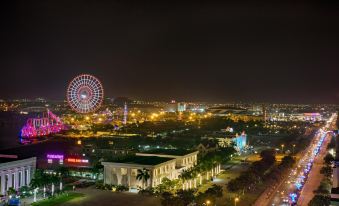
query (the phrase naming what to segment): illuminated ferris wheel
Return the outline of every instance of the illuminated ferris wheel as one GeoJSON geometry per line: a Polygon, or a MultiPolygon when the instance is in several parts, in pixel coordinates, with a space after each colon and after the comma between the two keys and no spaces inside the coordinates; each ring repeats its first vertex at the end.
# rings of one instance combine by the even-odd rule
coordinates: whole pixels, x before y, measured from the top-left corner
{"type": "Polygon", "coordinates": [[[88,113],[96,111],[101,105],[103,101],[104,93],[103,87],[101,83],[97,78],[92,75],[86,74],[82,74],[75,77],[70,83],[67,90],[67,99],[68,103],[75,112],[82,113],[88,113]]]}

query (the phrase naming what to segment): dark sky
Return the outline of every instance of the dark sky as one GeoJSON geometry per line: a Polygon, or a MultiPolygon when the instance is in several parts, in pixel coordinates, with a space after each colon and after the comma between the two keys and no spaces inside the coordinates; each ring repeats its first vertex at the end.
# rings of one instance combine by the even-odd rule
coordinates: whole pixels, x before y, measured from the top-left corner
{"type": "Polygon", "coordinates": [[[103,83],[107,97],[126,96],[139,99],[166,100],[174,99],[181,100],[208,101],[224,102],[237,100],[302,103],[339,103],[339,85],[337,81],[339,73],[339,4],[331,3],[272,3],[253,1],[222,4],[218,3],[145,3],[126,1],[29,1],[9,1],[1,6],[1,14],[0,98],[18,98],[43,96],[52,99],[64,99],[68,82],[78,73],[90,73],[98,77],[103,83]]]}

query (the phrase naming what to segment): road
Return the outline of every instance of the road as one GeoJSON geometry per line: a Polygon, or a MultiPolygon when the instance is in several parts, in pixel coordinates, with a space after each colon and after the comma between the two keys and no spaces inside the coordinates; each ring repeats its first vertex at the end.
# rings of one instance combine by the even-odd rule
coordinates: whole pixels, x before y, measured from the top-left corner
{"type": "Polygon", "coordinates": [[[319,177],[321,166],[322,168],[322,160],[326,152],[327,145],[330,141],[330,133],[324,132],[335,124],[337,116],[333,114],[330,120],[323,129],[320,129],[315,136],[307,149],[304,150],[297,163],[283,179],[281,182],[266,190],[256,201],[255,206],[274,205],[286,206],[294,204],[300,199],[302,205],[307,205],[313,196],[313,192],[319,185],[321,180],[321,176],[319,177]]]}
{"type": "Polygon", "coordinates": [[[320,182],[323,178],[323,175],[319,173],[324,164],[324,160],[323,159],[327,153],[327,146],[330,142],[331,136],[329,133],[328,136],[325,141],[318,156],[315,159],[312,169],[306,182],[300,194],[297,205],[303,206],[307,206],[310,201],[314,196],[314,195],[313,191],[317,189],[319,187],[320,183],[320,182]]]}

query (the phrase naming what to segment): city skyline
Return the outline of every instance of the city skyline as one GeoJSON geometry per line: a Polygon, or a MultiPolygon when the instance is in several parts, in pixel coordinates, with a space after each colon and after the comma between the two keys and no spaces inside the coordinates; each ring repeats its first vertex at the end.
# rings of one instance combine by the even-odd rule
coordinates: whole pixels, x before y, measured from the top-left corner
{"type": "Polygon", "coordinates": [[[337,38],[339,30],[335,25],[338,20],[338,3],[283,3],[268,5],[262,5],[235,3],[178,4],[151,4],[110,2],[84,3],[80,4],[65,2],[54,3],[48,2],[39,2],[33,5],[22,2],[10,2],[2,13],[7,17],[0,22],[5,31],[0,35],[4,41],[0,63],[2,69],[0,99],[44,97],[50,99],[64,99],[66,86],[73,76],[83,73],[93,74],[101,80],[105,89],[105,96],[110,97],[126,96],[137,99],[168,101],[174,99],[181,101],[228,102],[237,101],[277,102],[288,103],[337,103],[339,99],[338,85],[334,83],[339,73],[337,60],[339,44],[337,38]]]}

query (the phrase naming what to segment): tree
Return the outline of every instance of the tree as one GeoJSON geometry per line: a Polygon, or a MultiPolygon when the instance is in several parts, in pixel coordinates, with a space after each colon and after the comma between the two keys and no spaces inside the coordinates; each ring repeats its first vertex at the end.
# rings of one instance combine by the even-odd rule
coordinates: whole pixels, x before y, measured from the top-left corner
{"type": "Polygon", "coordinates": [[[58,167],[55,171],[60,178],[62,179],[68,177],[69,177],[70,173],[69,168],[63,166],[59,166],[61,167],[58,167]]]}
{"type": "Polygon", "coordinates": [[[223,196],[223,191],[222,186],[221,186],[214,184],[213,183],[212,187],[208,188],[205,192],[207,194],[211,196],[216,196],[214,197],[219,198],[223,196]]]}
{"type": "Polygon", "coordinates": [[[334,161],[334,157],[329,153],[328,152],[324,158],[325,163],[328,165],[329,165],[334,161]]]}
{"type": "Polygon", "coordinates": [[[168,192],[164,192],[163,194],[162,192],[161,199],[161,205],[164,206],[187,206],[185,205],[184,205],[183,200],[181,200],[178,196],[174,196],[172,193],[168,192]]]}
{"type": "Polygon", "coordinates": [[[279,166],[280,167],[283,169],[285,169],[291,167],[295,162],[294,158],[291,156],[284,156],[282,159],[282,160],[279,166]]]}
{"type": "Polygon", "coordinates": [[[330,204],[330,196],[326,195],[315,195],[309,203],[308,205],[311,206],[329,206],[330,204]]]}
{"type": "Polygon", "coordinates": [[[275,156],[275,151],[270,149],[268,150],[263,150],[260,154],[261,159],[262,157],[263,162],[267,164],[267,165],[271,165],[276,161],[275,156]]]}
{"type": "Polygon", "coordinates": [[[173,194],[169,192],[164,192],[163,194],[162,192],[161,199],[161,205],[165,206],[169,206],[172,205],[173,194]]]}
{"type": "Polygon", "coordinates": [[[33,177],[30,183],[30,186],[33,188],[37,188],[42,187],[48,184],[50,180],[49,176],[42,170],[37,169],[35,172],[33,177]]]}
{"type": "Polygon", "coordinates": [[[92,169],[92,173],[95,174],[95,179],[97,179],[100,173],[101,171],[102,173],[103,167],[104,166],[100,163],[102,162],[96,161],[93,166],[92,169]]]}
{"type": "Polygon", "coordinates": [[[179,180],[171,180],[165,177],[165,178],[162,179],[161,184],[157,185],[157,187],[155,189],[156,192],[161,194],[165,192],[172,192],[176,189],[175,188],[178,184],[179,180]]]}
{"type": "Polygon", "coordinates": [[[10,195],[16,195],[17,193],[17,192],[13,187],[9,187],[7,191],[7,194],[10,195]]]}
{"type": "Polygon", "coordinates": [[[188,205],[194,201],[194,191],[192,190],[180,190],[176,192],[177,197],[182,201],[183,205],[188,205]]]}
{"type": "Polygon", "coordinates": [[[325,166],[321,168],[320,173],[324,175],[325,175],[325,176],[330,178],[332,175],[332,167],[330,166],[325,166]]]}
{"type": "Polygon", "coordinates": [[[60,180],[60,190],[62,190],[62,183],[64,178],[69,177],[70,173],[69,168],[62,166],[61,166],[57,168],[56,171],[57,174],[60,180]]]}
{"type": "Polygon", "coordinates": [[[325,180],[327,179],[323,179],[323,182],[322,180],[318,188],[316,188],[318,189],[314,191],[314,193],[323,194],[327,195],[330,194],[332,185],[331,182],[327,181],[325,180]]]}
{"type": "Polygon", "coordinates": [[[138,173],[136,177],[137,180],[142,181],[143,188],[145,188],[145,183],[147,187],[147,182],[150,177],[149,170],[145,168],[142,169],[138,169],[137,171],[138,173]]]}

